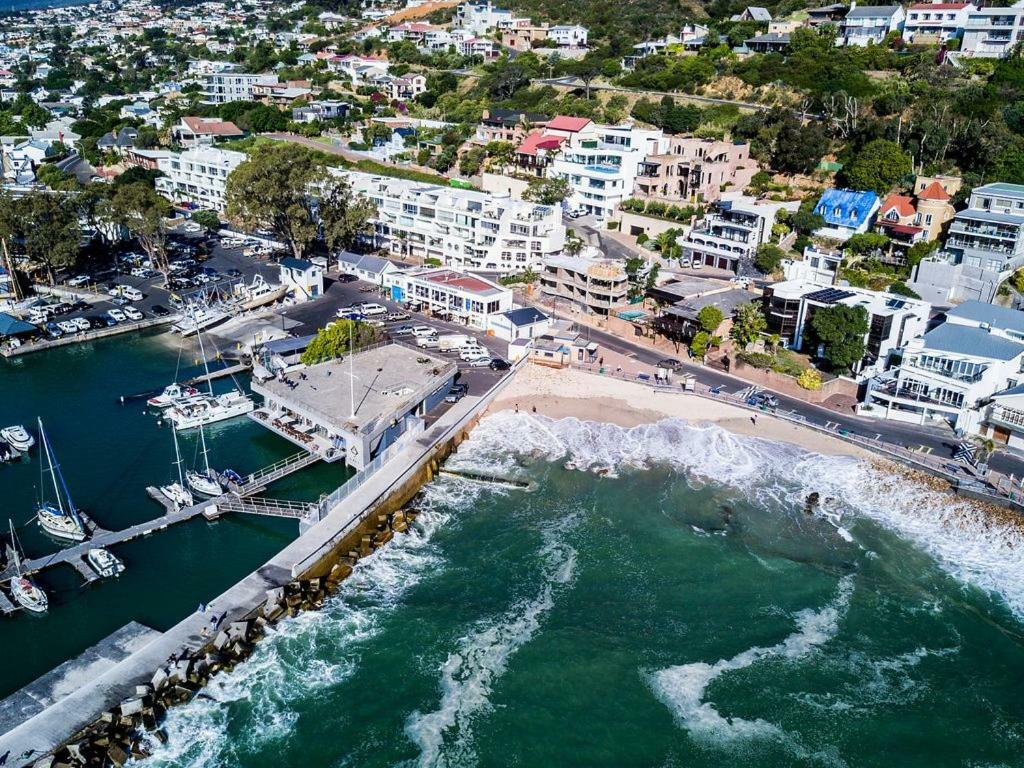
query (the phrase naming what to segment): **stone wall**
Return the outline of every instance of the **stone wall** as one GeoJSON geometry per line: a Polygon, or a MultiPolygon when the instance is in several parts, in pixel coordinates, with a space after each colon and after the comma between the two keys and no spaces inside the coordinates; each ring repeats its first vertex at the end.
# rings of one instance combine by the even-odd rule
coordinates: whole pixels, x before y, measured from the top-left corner
{"type": "Polygon", "coordinates": [[[772,370],[757,368],[733,357],[728,371],[754,384],[813,403],[822,403],[836,394],[856,398],[858,389],[857,383],[852,380],[840,377],[824,380],[819,390],[807,390],[799,386],[795,378],[772,370]]]}

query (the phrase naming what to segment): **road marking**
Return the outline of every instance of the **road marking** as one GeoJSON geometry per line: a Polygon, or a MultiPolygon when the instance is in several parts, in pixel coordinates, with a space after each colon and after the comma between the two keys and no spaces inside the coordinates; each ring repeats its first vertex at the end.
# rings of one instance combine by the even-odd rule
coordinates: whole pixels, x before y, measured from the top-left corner
{"type": "Polygon", "coordinates": [[[924,454],[930,454],[934,450],[930,447],[921,445],[915,450],[918,452],[924,454]]]}

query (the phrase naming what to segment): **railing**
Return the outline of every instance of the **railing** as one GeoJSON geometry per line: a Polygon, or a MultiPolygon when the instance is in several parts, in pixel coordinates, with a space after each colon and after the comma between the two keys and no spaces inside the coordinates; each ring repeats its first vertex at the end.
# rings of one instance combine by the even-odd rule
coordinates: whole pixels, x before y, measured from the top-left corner
{"type": "Polygon", "coordinates": [[[316,503],[264,498],[233,499],[228,497],[216,500],[215,504],[219,510],[230,511],[241,513],[279,517],[300,518],[306,518],[317,513],[318,507],[316,503]]]}
{"type": "Polygon", "coordinates": [[[301,451],[275,463],[260,469],[253,473],[249,474],[246,478],[244,485],[249,485],[256,481],[264,479],[279,470],[310,458],[310,453],[306,451],[301,451]]]}

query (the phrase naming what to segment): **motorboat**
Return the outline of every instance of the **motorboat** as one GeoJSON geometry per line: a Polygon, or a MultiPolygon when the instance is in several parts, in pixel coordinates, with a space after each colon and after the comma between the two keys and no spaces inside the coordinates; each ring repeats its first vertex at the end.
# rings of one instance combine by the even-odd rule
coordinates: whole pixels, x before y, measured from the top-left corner
{"type": "Polygon", "coordinates": [[[265,280],[258,272],[250,285],[239,286],[240,301],[239,305],[244,311],[267,305],[283,298],[288,293],[288,287],[283,285],[273,286],[265,280]]]}
{"type": "Polygon", "coordinates": [[[125,570],[125,566],[123,562],[109,551],[103,548],[90,548],[87,553],[86,558],[89,564],[96,572],[100,576],[106,578],[118,576],[125,570]]]}
{"type": "Polygon", "coordinates": [[[215,307],[202,306],[197,308],[190,308],[184,318],[172,326],[171,330],[183,336],[192,335],[225,321],[231,316],[228,312],[215,307]]]}
{"type": "Polygon", "coordinates": [[[172,421],[179,430],[195,428],[233,418],[250,413],[255,409],[254,402],[247,396],[236,389],[219,395],[199,397],[174,406],[167,411],[167,418],[172,421]]]}
{"type": "Polygon", "coordinates": [[[189,507],[194,504],[193,496],[186,486],[182,471],[182,463],[175,424],[172,419],[172,432],[175,451],[175,466],[177,470],[178,482],[158,487],[159,492],[174,504],[177,509],[189,507]]]}
{"type": "Polygon", "coordinates": [[[147,403],[150,407],[162,409],[169,407],[182,400],[192,398],[199,394],[199,390],[190,386],[183,386],[176,383],[168,386],[158,395],[148,399],[147,403]]]}
{"type": "Polygon", "coordinates": [[[46,593],[27,576],[22,573],[21,566],[21,556],[12,523],[9,519],[15,574],[9,584],[13,599],[21,606],[30,612],[39,613],[45,612],[48,607],[48,599],[46,593]]]}
{"type": "Polygon", "coordinates": [[[46,487],[45,477],[48,473],[55,497],[42,500],[37,510],[37,519],[44,531],[55,538],[72,541],[83,541],[87,536],[87,532],[71,497],[40,418],[38,425],[45,460],[40,463],[41,482],[40,490],[46,487]]]}
{"type": "Polygon", "coordinates": [[[16,451],[23,453],[28,451],[35,443],[35,439],[24,426],[18,425],[14,425],[0,429],[0,437],[16,451]]]}

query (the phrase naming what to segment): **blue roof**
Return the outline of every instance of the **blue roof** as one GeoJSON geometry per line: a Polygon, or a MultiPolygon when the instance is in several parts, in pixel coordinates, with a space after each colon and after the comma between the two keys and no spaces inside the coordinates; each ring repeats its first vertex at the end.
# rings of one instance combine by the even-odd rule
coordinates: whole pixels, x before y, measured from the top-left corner
{"type": "Polygon", "coordinates": [[[1024,345],[994,334],[982,328],[946,322],[923,336],[925,349],[948,352],[973,357],[987,358],[999,360],[1011,360],[1024,352],[1024,345]]]}
{"type": "Polygon", "coordinates": [[[547,319],[547,315],[532,307],[525,307],[504,312],[503,315],[509,319],[512,325],[519,327],[525,326],[537,323],[547,319]]]}
{"type": "Polygon", "coordinates": [[[0,313],[0,336],[10,336],[27,333],[38,331],[36,327],[9,314],[5,313],[0,313]]]}
{"type": "Polygon", "coordinates": [[[858,227],[866,224],[880,205],[879,196],[873,191],[859,191],[840,189],[830,189],[825,191],[814,210],[815,213],[821,215],[828,224],[836,226],[853,227],[858,227]]]}
{"type": "Polygon", "coordinates": [[[286,257],[280,260],[280,265],[290,269],[304,271],[310,269],[315,266],[310,261],[293,257],[286,257]]]}
{"type": "Polygon", "coordinates": [[[946,312],[947,317],[960,318],[974,322],[987,324],[996,328],[1024,333],[1024,311],[999,306],[975,300],[965,302],[946,312]]]}

